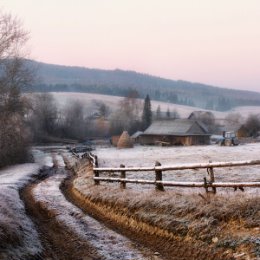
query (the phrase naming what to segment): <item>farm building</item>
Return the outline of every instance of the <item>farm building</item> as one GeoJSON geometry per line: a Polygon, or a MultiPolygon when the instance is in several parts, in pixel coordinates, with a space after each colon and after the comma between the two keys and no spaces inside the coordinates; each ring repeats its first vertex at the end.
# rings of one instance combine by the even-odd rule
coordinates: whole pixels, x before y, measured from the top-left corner
{"type": "Polygon", "coordinates": [[[174,120],[162,120],[154,121],[151,126],[147,128],[145,132],[140,136],[140,143],[150,145],[156,144],[165,145],[190,145],[209,144],[210,140],[210,136],[206,127],[201,123],[197,121],[188,119],[176,119],[174,120]]]}

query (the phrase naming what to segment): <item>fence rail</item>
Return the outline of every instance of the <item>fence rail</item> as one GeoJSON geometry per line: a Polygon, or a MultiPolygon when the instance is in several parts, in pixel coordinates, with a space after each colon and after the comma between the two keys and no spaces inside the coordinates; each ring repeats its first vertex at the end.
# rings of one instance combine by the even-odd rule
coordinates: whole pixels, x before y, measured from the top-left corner
{"type": "Polygon", "coordinates": [[[96,185],[99,185],[101,181],[108,182],[119,182],[121,188],[125,189],[127,183],[146,184],[155,185],[156,190],[164,191],[164,187],[168,186],[171,187],[178,187],[201,188],[205,188],[206,192],[216,193],[216,188],[221,187],[225,188],[230,187],[234,188],[235,190],[239,189],[243,191],[245,187],[251,187],[260,188],[260,181],[254,182],[215,182],[214,168],[237,167],[248,166],[253,166],[260,165],[260,160],[237,161],[231,162],[218,162],[198,163],[178,165],[168,166],[163,166],[158,162],[155,163],[155,166],[151,167],[126,167],[121,164],[119,168],[111,167],[98,167],[98,157],[90,153],[89,153],[85,157],[89,159],[92,164],[94,174],[93,179],[96,185]],[[206,169],[209,176],[209,181],[205,176],[202,182],[188,182],[162,181],[163,177],[162,173],[165,171],[186,170],[188,169],[192,170],[199,169],[206,169]],[[126,178],[126,172],[146,172],[149,171],[155,173],[155,180],[133,179],[126,178]],[[100,177],[100,173],[114,173],[119,172],[121,177],[100,177]]]}
{"type": "MultiPolygon", "coordinates": [[[[207,163],[187,164],[183,165],[165,166],[142,167],[130,167],[123,169],[126,171],[130,172],[149,171],[153,171],[158,170],[162,171],[179,170],[194,169],[217,168],[232,167],[241,166],[245,166],[260,165],[260,160],[248,160],[250,161],[245,161],[225,162],[211,162],[207,163]]],[[[121,172],[122,168],[101,167],[99,168],[94,168],[94,170],[101,172],[121,172]]]]}

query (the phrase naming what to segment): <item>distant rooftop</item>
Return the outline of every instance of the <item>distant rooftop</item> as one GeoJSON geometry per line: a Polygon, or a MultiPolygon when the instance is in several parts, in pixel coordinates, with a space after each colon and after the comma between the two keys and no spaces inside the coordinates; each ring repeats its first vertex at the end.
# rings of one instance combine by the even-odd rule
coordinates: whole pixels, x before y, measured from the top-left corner
{"type": "Polygon", "coordinates": [[[197,121],[188,119],[175,119],[173,120],[158,120],[153,122],[152,125],[145,130],[144,135],[174,135],[178,136],[195,135],[208,135],[208,132],[206,127],[201,123],[197,121]]]}

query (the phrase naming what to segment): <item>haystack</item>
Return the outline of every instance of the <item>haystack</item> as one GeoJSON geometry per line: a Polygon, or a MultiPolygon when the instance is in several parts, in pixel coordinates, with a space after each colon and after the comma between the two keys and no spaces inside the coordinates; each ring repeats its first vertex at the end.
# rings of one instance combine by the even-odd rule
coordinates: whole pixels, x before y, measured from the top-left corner
{"type": "Polygon", "coordinates": [[[120,137],[117,144],[117,148],[121,149],[124,148],[133,148],[133,143],[127,131],[124,131],[120,137]]]}

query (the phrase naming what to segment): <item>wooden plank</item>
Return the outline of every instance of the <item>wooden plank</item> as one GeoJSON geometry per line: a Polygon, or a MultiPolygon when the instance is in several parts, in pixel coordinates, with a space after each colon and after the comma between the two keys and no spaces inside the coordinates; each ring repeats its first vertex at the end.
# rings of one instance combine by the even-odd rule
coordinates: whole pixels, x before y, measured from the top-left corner
{"type": "Polygon", "coordinates": [[[233,182],[221,183],[216,182],[211,185],[208,186],[217,187],[260,187],[260,182],[243,182],[231,183],[233,182]]]}
{"type": "Polygon", "coordinates": [[[109,182],[120,182],[124,181],[126,183],[131,183],[148,184],[156,184],[156,182],[154,180],[150,181],[151,180],[146,180],[130,179],[115,178],[103,177],[94,177],[93,179],[95,180],[109,182]]]}
{"type": "MultiPolygon", "coordinates": [[[[168,166],[164,166],[144,167],[131,167],[127,168],[127,167],[123,170],[133,172],[146,171],[152,171],[159,170],[163,171],[178,170],[195,169],[212,168],[232,167],[243,166],[256,165],[260,165],[260,160],[252,160],[248,161],[244,161],[224,162],[218,162],[206,163],[188,164],[180,165],[168,166]]],[[[102,168],[94,168],[94,170],[96,170],[100,172],[119,172],[123,169],[119,168],[104,168],[100,167],[102,168]]]]}
{"type": "MultiPolygon", "coordinates": [[[[204,187],[204,182],[184,182],[164,181],[147,180],[131,179],[118,178],[100,177],[94,177],[93,179],[98,181],[113,182],[123,182],[130,183],[151,184],[161,184],[165,186],[188,187],[204,187]]],[[[220,182],[216,182],[212,184],[208,183],[207,186],[210,187],[260,187],[260,182],[228,182],[224,183],[220,182]]]]}

